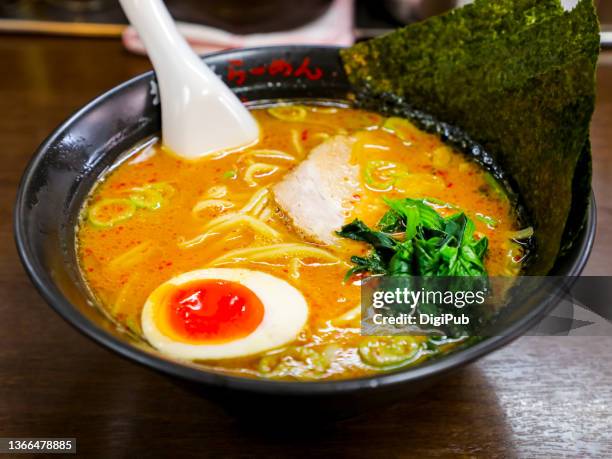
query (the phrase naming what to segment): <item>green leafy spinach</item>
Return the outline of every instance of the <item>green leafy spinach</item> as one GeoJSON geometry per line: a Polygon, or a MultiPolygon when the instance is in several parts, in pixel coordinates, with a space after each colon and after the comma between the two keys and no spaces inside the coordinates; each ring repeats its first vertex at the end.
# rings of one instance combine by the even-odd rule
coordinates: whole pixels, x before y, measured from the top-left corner
{"type": "Polygon", "coordinates": [[[445,277],[468,276],[487,276],[484,259],[489,244],[486,237],[475,237],[475,225],[462,211],[445,218],[441,216],[424,200],[406,198],[397,200],[385,200],[390,209],[378,223],[378,229],[373,229],[357,219],[343,227],[337,234],[342,237],[367,243],[373,248],[367,257],[353,256],[351,260],[355,265],[347,274],[347,278],[358,273],[383,274],[391,276],[436,276],[445,277]]]}

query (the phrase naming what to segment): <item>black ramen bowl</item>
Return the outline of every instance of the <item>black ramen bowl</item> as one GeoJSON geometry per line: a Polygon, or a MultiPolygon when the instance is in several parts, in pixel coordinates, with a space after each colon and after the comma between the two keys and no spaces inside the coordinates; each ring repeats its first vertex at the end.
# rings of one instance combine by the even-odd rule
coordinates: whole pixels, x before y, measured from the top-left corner
{"type": "MultiPolygon", "coordinates": [[[[265,413],[281,410],[285,413],[289,402],[302,418],[309,412],[321,419],[342,418],[415,395],[445,375],[507,344],[537,324],[554,305],[554,299],[542,300],[507,324],[503,332],[464,349],[414,367],[366,378],[326,382],[289,382],[251,379],[225,375],[202,369],[195,365],[170,360],[142,343],[137,343],[106,317],[95,305],[78,270],[75,247],[75,229],[80,208],[96,181],[122,153],[160,130],[160,110],[156,95],[153,72],[149,72],[120,85],[91,102],[63,123],[42,145],[34,156],[21,181],[15,211],[15,229],[17,246],[23,263],[34,284],[44,298],[62,317],[87,336],[120,355],[176,379],[199,394],[218,401],[238,414],[265,413]]],[[[351,89],[344,73],[337,48],[297,46],[248,49],[224,52],[203,58],[246,102],[278,99],[329,99],[346,100],[351,89]]],[[[592,247],[595,230],[595,205],[591,202],[587,223],[583,226],[573,247],[556,265],[551,274],[559,276],[578,276],[584,267],[592,247]]]]}

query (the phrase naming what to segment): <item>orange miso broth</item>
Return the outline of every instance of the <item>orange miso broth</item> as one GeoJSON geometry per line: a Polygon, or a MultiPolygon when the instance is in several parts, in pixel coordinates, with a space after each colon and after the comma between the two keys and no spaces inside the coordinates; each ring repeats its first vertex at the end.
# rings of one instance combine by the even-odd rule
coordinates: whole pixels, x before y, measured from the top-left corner
{"type": "MultiPolygon", "coordinates": [[[[523,249],[508,236],[520,229],[509,199],[482,166],[443,143],[437,136],[424,133],[407,121],[353,108],[310,105],[277,105],[270,108],[256,108],[251,111],[262,128],[259,143],[240,150],[220,152],[192,162],[179,159],[152,140],[125,157],[100,180],[83,209],[77,234],[78,256],[83,277],[100,306],[128,331],[174,357],[197,361],[206,369],[253,377],[305,380],[336,379],[359,377],[418,363],[433,355],[450,350],[459,340],[447,340],[434,349],[425,337],[366,337],[360,335],[360,295],[359,278],[344,280],[354,255],[365,256],[371,248],[362,243],[336,237],[331,245],[309,237],[278,206],[273,187],[309,157],[310,152],[339,135],[351,139],[350,165],[360,171],[358,189],[352,196],[352,206],[343,210],[346,224],[357,217],[373,228],[388,209],[383,198],[427,198],[443,217],[461,210],[475,223],[477,237],[487,236],[489,243],[484,262],[489,276],[514,276],[520,272],[523,249]],[[146,322],[142,311],[152,293],[177,277],[196,270],[220,281],[241,282],[267,306],[279,312],[278,320],[295,328],[294,336],[270,337],[270,343],[259,340],[253,348],[242,334],[233,343],[208,342],[208,349],[227,344],[222,353],[182,354],[172,344],[155,346],[142,326],[158,328],[161,313],[146,322]],[[387,346],[397,353],[407,348],[406,357],[380,361],[369,351],[387,346]],[[304,309],[283,307],[282,300],[289,297],[304,302],[304,309]],[[266,276],[249,281],[252,272],[266,276]]],[[[235,304],[251,294],[218,295],[210,315],[205,311],[204,289],[184,294],[170,314],[187,319],[194,330],[215,330],[222,325],[217,320],[240,320],[235,304]]],[[[307,208],[311,195],[301,193],[298,203],[307,208]]],[[[189,338],[180,338],[182,349],[190,350],[189,338]]]]}

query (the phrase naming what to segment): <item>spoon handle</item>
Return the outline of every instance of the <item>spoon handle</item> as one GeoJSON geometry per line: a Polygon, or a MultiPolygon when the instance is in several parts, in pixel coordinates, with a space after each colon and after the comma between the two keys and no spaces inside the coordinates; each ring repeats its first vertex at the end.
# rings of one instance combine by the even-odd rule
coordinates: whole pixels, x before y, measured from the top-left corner
{"type": "Polygon", "coordinates": [[[188,159],[195,159],[216,151],[239,147],[256,142],[259,136],[259,129],[256,122],[241,102],[213,71],[197,56],[177,30],[174,22],[162,0],[119,0],[130,22],[137,31],[146,48],[156,73],[160,95],[162,114],[162,143],[176,154],[188,159]]]}

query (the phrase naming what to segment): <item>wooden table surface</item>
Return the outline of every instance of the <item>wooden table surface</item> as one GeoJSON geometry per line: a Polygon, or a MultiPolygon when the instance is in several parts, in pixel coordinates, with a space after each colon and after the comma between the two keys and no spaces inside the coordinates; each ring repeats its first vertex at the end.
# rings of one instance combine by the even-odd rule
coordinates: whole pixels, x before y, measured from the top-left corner
{"type": "MultiPolygon", "coordinates": [[[[418,398],[319,430],[297,432],[288,438],[262,428],[255,430],[230,418],[206,400],[195,398],[163,377],[119,358],[88,340],[63,321],[42,301],[26,276],[17,257],[12,234],[12,207],[20,176],[33,151],[58,123],[94,96],[149,68],[148,60],[125,53],[117,40],[21,37],[3,35],[0,44],[0,437],[76,437],[79,453],[97,457],[142,457],[154,453],[167,456],[303,456],[414,457],[425,456],[534,457],[612,457],[612,337],[526,337],[454,374],[418,398]]],[[[597,242],[585,274],[609,275],[612,241],[612,52],[603,53],[600,60],[597,109],[592,128],[594,155],[594,187],[598,202],[599,220],[597,242]]],[[[287,424],[297,414],[287,408],[287,424]]]]}

